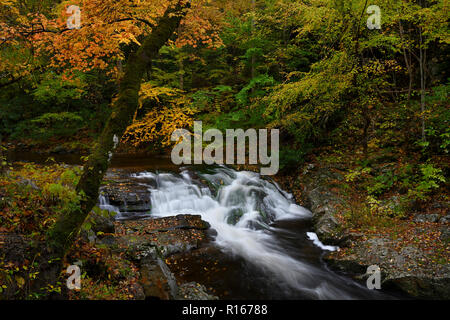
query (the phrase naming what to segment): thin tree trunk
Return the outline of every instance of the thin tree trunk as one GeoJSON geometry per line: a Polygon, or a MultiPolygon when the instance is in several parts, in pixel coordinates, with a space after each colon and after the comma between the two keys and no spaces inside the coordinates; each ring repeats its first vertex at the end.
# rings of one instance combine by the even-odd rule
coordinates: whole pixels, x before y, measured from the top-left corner
{"type": "Polygon", "coordinates": [[[3,175],[5,170],[5,167],[4,162],[6,161],[6,157],[4,157],[3,152],[2,139],[2,135],[0,132],[0,175],[3,175]]]}
{"type": "Polygon", "coordinates": [[[420,26],[419,31],[420,42],[419,51],[419,65],[420,71],[421,93],[421,113],[422,135],[422,141],[426,142],[425,127],[425,90],[426,90],[425,77],[424,67],[425,63],[425,58],[423,46],[423,40],[422,29],[420,26]]]}
{"type": "Polygon", "coordinates": [[[94,146],[86,163],[81,177],[76,189],[81,199],[79,207],[70,210],[62,215],[48,234],[47,243],[53,257],[62,259],[76,238],[81,227],[89,213],[98,201],[99,187],[108,168],[111,157],[125,130],[131,124],[135,111],[138,106],[138,97],[142,79],[151,61],[158,53],[160,49],[168,40],[177,29],[189,6],[189,1],[180,0],[177,4],[168,8],[158,24],[146,38],[139,50],[130,56],[125,67],[125,72],[120,82],[118,97],[114,104],[112,113],[104,128],[99,140],[94,146]]]}
{"type": "MultiPolygon", "coordinates": [[[[371,120],[370,111],[367,105],[361,105],[363,119],[364,123],[363,132],[362,142],[364,158],[368,158],[368,151],[369,131],[371,120]]],[[[360,45],[359,40],[360,42],[360,25],[368,4],[368,0],[366,0],[363,9],[361,13],[360,20],[358,21],[356,34],[355,41],[355,45],[354,49],[355,51],[355,55],[358,59],[358,65],[361,69],[363,65],[363,58],[359,51],[360,45]]],[[[355,87],[357,86],[356,80],[356,76],[354,76],[352,81],[355,87]]],[[[360,96],[358,97],[358,106],[361,102],[360,96]]]]}
{"type": "Polygon", "coordinates": [[[363,105],[362,108],[363,112],[362,113],[364,121],[363,134],[363,154],[365,159],[369,158],[368,157],[368,148],[369,136],[369,132],[371,121],[370,113],[369,109],[367,105],[363,105]]]}
{"type": "MultiPolygon", "coordinates": [[[[255,69],[256,61],[254,53],[253,54],[251,60],[251,75],[252,81],[256,76],[256,71],[255,69]]],[[[252,20],[252,37],[254,33],[255,24],[255,20],[254,17],[256,5],[256,0],[252,0],[252,9],[253,13],[252,20]]],[[[251,90],[253,94],[254,92],[254,87],[251,90]]]]}
{"type": "Polygon", "coordinates": [[[180,90],[184,90],[184,66],[183,59],[184,58],[180,57],[179,62],[179,84],[180,90]]]}
{"type": "MultiPolygon", "coordinates": [[[[408,59],[408,58],[405,46],[403,45],[402,44],[402,49],[406,66],[408,71],[409,77],[408,96],[408,106],[409,104],[411,99],[412,87],[413,82],[412,65],[412,61],[408,59]]],[[[399,25],[401,41],[403,42],[404,40],[404,30],[400,20],[399,23],[399,25]]]]}

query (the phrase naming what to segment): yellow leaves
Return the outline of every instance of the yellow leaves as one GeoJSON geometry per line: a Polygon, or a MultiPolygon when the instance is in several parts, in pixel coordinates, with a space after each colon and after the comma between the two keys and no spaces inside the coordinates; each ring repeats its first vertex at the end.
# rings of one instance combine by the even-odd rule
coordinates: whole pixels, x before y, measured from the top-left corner
{"type": "Polygon", "coordinates": [[[16,275],[15,278],[17,284],[19,288],[22,288],[25,284],[25,279],[23,277],[16,275]]]}
{"type": "Polygon", "coordinates": [[[392,71],[395,72],[399,72],[403,70],[402,66],[401,66],[394,60],[385,60],[383,61],[371,59],[367,64],[362,67],[361,71],[366,74],[368,74],[380,76],[392,71]]]}
{"type": "Polygon", "coordinates": [[[123,139],[124,143],[129,143],[136,147],[144,143],[153,142],[157,142],[164,147],[170,146],[172,143],[170,139],[173,132],[178,129],[189,127],[192,125],[193,121],[192,115],[193,111],[186,108],[175,106],[168,107],[164,107],[153,110],[147,113],[142,120],[135,121],[132,125],[128,127],[123,139]]]}
{"type": "Polygon", "coordinates": [[[182,94],[181,90],[171,88],[159,87],[154,87],[148,83],[142,84],[140,95],[140,108],[148,101],[156,102],[159,106],[148,112],[142,119],[136,120],[136,116],[132,125],[128,127],[123,137],[123,142],[137,147],[145,143],[157,143],[163,147],[167,147],[173,144],[171,137],[172,133],[177,129],[188,128],[193,125],[193,116],[197,111],[189,106],[190,102],[189,98],[182,94]],[[161,102],[165,101],[165,105],[161,102]]]}
{"type": "Polygon", "coordinates": [[[145,83],[141,85],[140,98],[141,102],[142,102],[146,100],[154,100],[158,102],[159,104],[160,100],[159,97],[161,96],[174,97],[180,94],[182,91],[178,89],[163,87],[155,87],[150,84],[152,83],[145,83]]]}

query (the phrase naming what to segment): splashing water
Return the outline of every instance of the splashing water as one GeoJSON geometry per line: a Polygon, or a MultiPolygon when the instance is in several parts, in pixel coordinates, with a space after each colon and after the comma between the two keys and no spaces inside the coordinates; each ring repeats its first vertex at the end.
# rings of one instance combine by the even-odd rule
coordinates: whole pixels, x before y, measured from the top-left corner
{"type": "MultiPolygon", "coordinates": [[[[181,174],[144,172],[132,175],[134,179],[145,181],[150,179],[155,182],[150,186],[152,209],[151,216],[156,217],[166,217],[181,214],[198,214],[218,232],[214,242],[224,251],[236,255],[257,266],[269,275],[274,276],[286,285],[297,290],[301,290],[307,297],[319,299],[349,299],[362,297],[361,293],[354,296],[355,286],[364,296],[369,294],[365,289],[347,279],[342,279],[337,275],[327,270],[289,256],[273,235],[276,230],[272,225],[274,222],[292,219],[311,219],[311,212],[295,204],[291,195],[281,190],[275,182],[262,179],[259,174],[251,172],[238,172],[226,167],[218,167],[199,174],[185,169],[181,174]]],[[[319,239],[309,232],[308,236],[316,245],[321,246],[319,239]]],[[[323,250],[335,250],[335,247],[322,246],[323,250]]]]}

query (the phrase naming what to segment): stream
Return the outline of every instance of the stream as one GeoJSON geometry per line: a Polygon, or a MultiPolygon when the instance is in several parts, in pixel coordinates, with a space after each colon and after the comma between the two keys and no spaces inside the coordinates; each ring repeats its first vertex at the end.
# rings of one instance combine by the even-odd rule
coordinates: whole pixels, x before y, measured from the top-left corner
{"type": "MultiPolygon", "coordinates": [[[[326,251],[339,249],[331,246],[324,246],[312,231],[311,224],[311,212],[304,208],[295,204],[292,195],[284,191],[271,178],[262,178],[258,173],[237,171],[224,166],[177,167],[170,163],[170,159],[139,156],[114,156],[110,169],[120,172],[148,191],[151,202],[151,211],[135,217],[129,213],[125,214],[111,204],[105,195],[100,195],[99,204],[102,209],[117,212],[116,220],[168,217],[183,214],[200,215],[204,221],[208,222],[214,231],[211,247],[201,256],[184,255],[176,266],[186,281],[196,281],[215,291],[221,298],[236,299],[384,299],[392,297],[382,292],[369,290],[348,277],[336,273],[328,269],[322,258],[326,251]],[[225,267],[213,269],[218,265],[225,267]]],[[[43,162],[35,157],[22,154],[15,157],[26,161],[43,162]]],[[[76,156],[72,159],[63,159],[64,163],[77,164],[76,156]]]]}

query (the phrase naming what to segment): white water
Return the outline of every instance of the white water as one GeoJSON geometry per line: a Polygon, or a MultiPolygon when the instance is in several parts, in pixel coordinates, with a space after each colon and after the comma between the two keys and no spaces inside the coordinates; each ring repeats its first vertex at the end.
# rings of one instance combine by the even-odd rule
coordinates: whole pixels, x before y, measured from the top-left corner
{"type": "Polygon", "coordinates": [[[308,232],[307,235],[310,240],[313,241],[314,244],[324,250],[329,251],[337,251],[339,248],[335,246],[331,246],[325,245],[320,241],[316,233],[312,232],[308,232]]]}
{"type": "Polygon", "coordinates": [[[112,212],[120,213],[119,208],[109,204],[109,202],[105,195],[101,194],[100,193],[99,200],[99,208],[102,210],[106,210],[112,212]]]}
{"type": "MultiPolygon", "coordinates": [[[[134,175],[132,178],[156,180],[157,189],[151,188],[152,216],[159,217],[164,217],[182,214],[192,214],[201,215],[202,219],[208,222],[218,232],[215,241],[223,250],[239,256],[254,264],[290,287],[301,290],[311,297],[321,299],[349,299],[353,297],[348,290],[342,290],[333,278],[338,276],[304,262],[297,260],[286,254],[284,249],[278,244],[271,231],[275,230],[270,227],[271,222],[288,219],[306,219],[311,217],[311,213],[306,209],[295,204],[291,195],[283,191],[273,182],[269,182],[261,178],[258,174],[250,172],[237,172],[225,167],[215,169],[209,174],[201,174],[193,179],[189,171],[184,171],[179,175],[165,173],[157,174],[146,172],[134,175]],[[233,212],[238,212],[242,215],[235,225],[229,223],[229,218],[233,216],[233,212]],[[217,195],[213,195],[208,187],[198,181],[207,181],[218,190],[217,195]]],[[[336,249],[323,246],[319,240],[309,235],[316,245],[321,246],[325,249],[336,249]]]]}

